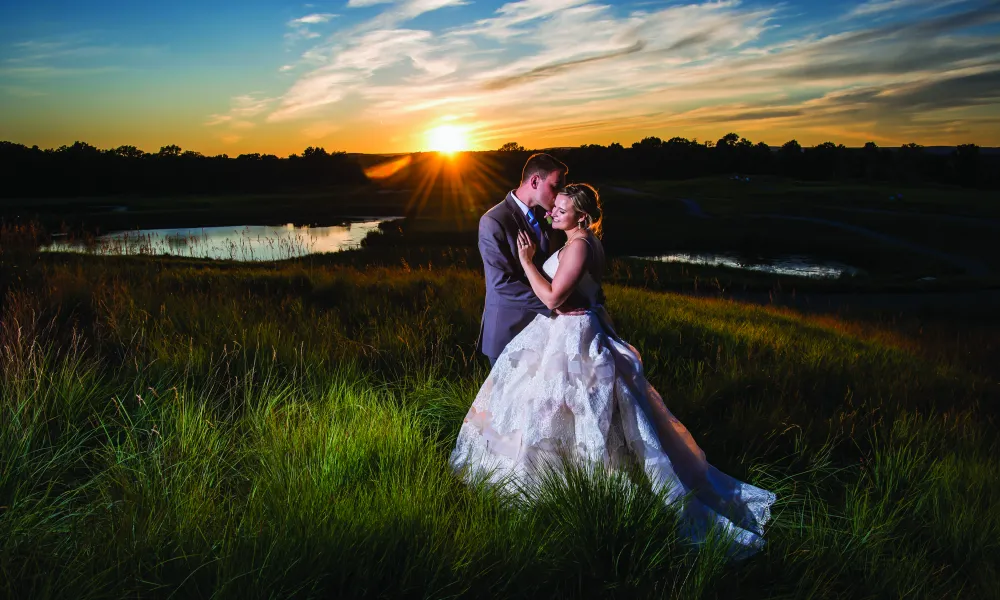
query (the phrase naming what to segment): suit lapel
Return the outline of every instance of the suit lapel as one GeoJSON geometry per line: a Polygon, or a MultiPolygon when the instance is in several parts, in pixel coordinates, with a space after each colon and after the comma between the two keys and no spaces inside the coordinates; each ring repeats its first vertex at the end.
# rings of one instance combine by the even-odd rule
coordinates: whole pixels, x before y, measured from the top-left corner
{"type": "MultiPolygon", "coordinates": [[[[518,228],[530,232],[534,231],[524,215],[513,196],[513,192],[509,192],[505,200],[505,204],[512,215],[518,228]]],[[[544,220],[539,220],[539,224],[541,232],[541,240],[539,240],[539,255],[546,259],[551,254],[552,242],[551,229],[544,220]]]]}
{"type": "Polygon", "coordinates": [[[519,230],[525,230],[530,231],[531,227],[515,201],[512,192],[509,192],[505,200],[505,204],[513,217],[516,225],[519,230]]]}

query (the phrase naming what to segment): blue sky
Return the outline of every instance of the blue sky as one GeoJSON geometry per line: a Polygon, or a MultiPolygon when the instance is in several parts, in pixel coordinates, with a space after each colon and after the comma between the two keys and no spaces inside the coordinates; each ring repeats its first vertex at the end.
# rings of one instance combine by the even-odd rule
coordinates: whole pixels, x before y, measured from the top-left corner
{"type": "Polygon", "coordinates": [[[284,155],[314,144],[347,151],[390,152],[426,149],[429,130],[445,124],[465,132],[472,147],[494,148],[509,140],[536,147],[635,141],[646,135],[715,139],[730,131],[774,145],[795,138],[807,145],[829,140],[849,145],[919,143],[1000,145],[1000,1],[908,0],[745,2],[530,0],[506,3],[469,0],[359,0],[305,3],[251,1],[144,3],[111,1],[73,2],[8,2],[0,7],[0,139],[49,147],[81,140],[103,147],[134,143],[149,152],[170,143],[207,153],[271,152],[284,155]]]}

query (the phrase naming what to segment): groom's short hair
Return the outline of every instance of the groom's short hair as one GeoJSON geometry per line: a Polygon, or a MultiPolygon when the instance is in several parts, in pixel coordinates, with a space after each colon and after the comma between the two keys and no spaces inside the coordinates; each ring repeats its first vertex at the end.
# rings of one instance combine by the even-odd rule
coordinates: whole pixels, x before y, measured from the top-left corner
{"type": "Polygon", "coordinates": [[[554,157],[546,153],[537,153],[530,156],[527,160],[522,171],[521,183],[527,182],[532,176],[537,174],[544,179],[548,177],[552,172],[559,172],[564,178],[568,171],[567,165],[554,157]]]}

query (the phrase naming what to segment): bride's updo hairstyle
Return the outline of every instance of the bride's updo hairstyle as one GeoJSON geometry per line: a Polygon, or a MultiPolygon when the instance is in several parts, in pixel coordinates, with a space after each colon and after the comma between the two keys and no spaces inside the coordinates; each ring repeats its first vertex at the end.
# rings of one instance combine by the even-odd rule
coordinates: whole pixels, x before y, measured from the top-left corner
{"type": "Polygon", "coordinates": [[[597,236],[601,236],[602,216],[602,208],[599,194],[595,188],[585,183],[576,183],[565,186],[559,193],[571,199],[576,211],[584,214],[583,226],[589,229],[597,236]]]}

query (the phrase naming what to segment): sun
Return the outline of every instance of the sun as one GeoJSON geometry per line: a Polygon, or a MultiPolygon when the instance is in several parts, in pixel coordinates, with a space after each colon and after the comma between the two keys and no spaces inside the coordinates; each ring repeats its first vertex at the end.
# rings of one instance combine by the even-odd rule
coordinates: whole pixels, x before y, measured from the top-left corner
{"type": "Polygon", "coordinates": [[[465,130],[457,126],[451,125],[442,125],[432,129],[427,132],[428,143],[431,150],[446,154],[451,154],[468,149],[469,145],[468,137],[465,130]]]}

